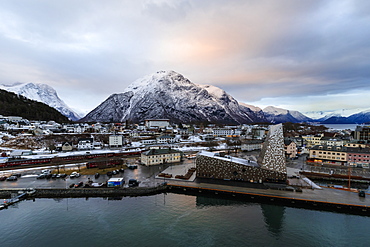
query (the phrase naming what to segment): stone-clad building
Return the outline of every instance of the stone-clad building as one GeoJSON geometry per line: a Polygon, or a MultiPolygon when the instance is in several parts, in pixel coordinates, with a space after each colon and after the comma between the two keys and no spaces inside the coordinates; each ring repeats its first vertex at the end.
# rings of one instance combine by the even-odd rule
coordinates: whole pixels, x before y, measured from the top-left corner
{"type": "Polygon", "coordinates": [[[263,147],[257,163],[253,161],[228,156],[222,157],[218,154],[204,151],[197,155],[196,164],[197,177],[202,178],[206,178],[228,180],[234,180],[252,182],[285,182],[287,177],[285,159],[284,142],[283,138],[282,125],[278,124],[270,127],[269,133],[263,147]]]}
{"type": "Polygon", "coordinates": [[[287,174],[286,167],[285,148],[283,135],[283,131],[282,124],[276,125],[271,125],[266,139],[264,143],[259,157],[257,162],[259,163],[262,168],[269,170],[277,171],[283,173],[287,174]]]}

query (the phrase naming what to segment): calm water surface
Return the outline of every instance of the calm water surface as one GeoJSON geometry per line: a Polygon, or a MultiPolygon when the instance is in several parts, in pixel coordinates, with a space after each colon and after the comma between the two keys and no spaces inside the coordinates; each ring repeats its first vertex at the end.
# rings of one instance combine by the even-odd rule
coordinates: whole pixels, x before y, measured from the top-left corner
{"type": "Polygon", "coordinates": [[[370,217],[323,212],[269,205],[241,202],[230,200],[174,194],[171,193],[145,197],[127,197],[120,200],[111,200],[100,198],[78,199],[36,199],[36,201],[23,201],[5,210],[0,211],[1,226],[0,226],[1,246],[203,246],[350,246],[370,246],[370,234],[368,228],[370,224],[370,217]]]}

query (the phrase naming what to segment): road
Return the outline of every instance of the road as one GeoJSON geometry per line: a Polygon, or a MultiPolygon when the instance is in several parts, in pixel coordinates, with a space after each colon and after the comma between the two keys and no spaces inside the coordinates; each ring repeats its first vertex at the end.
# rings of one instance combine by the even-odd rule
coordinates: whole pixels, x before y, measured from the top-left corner
{"type": "MultiPolygon", "coordinates": [[[[89,181],[89,179],[95,182],[101,183],[106,182],[109,178],[105,172],[101,174],[99,178],[95,179],[94,175],[83,175],[78,178],[69,178],[69,176],[65,179],[61,178],[49,179],[36,179],[37,175],[40,174],[42,169],[52,169],[49,167],[43,166],[45,167],[41,167],[33,169],[27,169],[8,171],[3,171],[8,177],[12,172],[16,173],[20,173],[23,175],[16,181],[0,181],[0,188],[64,188],[69,187],[70,184],[74,183],[78,183],[81,181],[85,183],[89,181]]],[[[179,164],[169,164],[152,166],[148,166],[138,165],[138,169],[125,169],[124,173],[120,173],[111,177],[123,177],[126,182],[126,186],[129,179],[135,179],[140,181],[140,187],[149,187],[154,186],[163,181],[159,180],[154,177],[167,168],[173,166],[180,165],[179,164]]],[[[60,173],[65,173],[70,174],[72,170],[76,170],[79,169],[75,166],[69,167],[66,166],[67,171],[64,171],[61,167],[60,173]]],[[[194,160],[185,159],[181,164],[194,163],[194,160]]],[[[3,172],[0,172],[0,176],[1,176],[3,172]]]]}

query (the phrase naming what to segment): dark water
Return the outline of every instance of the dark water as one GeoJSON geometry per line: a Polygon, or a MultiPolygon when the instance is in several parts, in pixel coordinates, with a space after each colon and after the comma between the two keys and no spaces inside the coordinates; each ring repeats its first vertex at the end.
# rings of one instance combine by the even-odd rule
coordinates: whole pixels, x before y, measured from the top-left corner
{"type": "Polygon", "coordinates": [[[110,200],[101,198],[79,199],[36,199],[36,201],[23,201],[5,210],[0,211],[0,226],[1,246],[180,246],[357,246],[370,246],[370,217],[306,210],[279,206],[249,203],[221,199],[172,194],[143,197],[128,197],[121,200],[110,200]]]}

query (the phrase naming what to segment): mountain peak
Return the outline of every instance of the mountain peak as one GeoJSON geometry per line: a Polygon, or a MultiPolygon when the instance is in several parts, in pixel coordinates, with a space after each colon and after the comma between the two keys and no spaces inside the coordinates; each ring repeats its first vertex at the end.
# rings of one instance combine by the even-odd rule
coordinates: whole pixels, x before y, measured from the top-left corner
{"type": "Polygon", "coordinates": [[[166,118],[176,122],[205,122],[235,124],[240,123],[250,123],[254,121],[264,121],[247,107],[241,107],[236,100],[221,89],[210,85],[202,86],[193,83],[182,75],[174,71],[158,71],[156,73],[146,76],[135,81],[126,88],[123,93],[111,95],[109,98],[87,115],[80,121],[115,121],[119,122],[127,120],[138,122],[148,118],[166,118]]]}
{"type": "Polygon", "coordinates": [[[0,85],[0,89],[1,89],[21,95],[25,97],[48,105],[54,108],[64,115],[72,120],[77,120],[81,117],[72,110],[59,98],[55,89],[50,86],[46,84],[38,83],[18,83],[20,82],[9,85],[0,85]]]}

